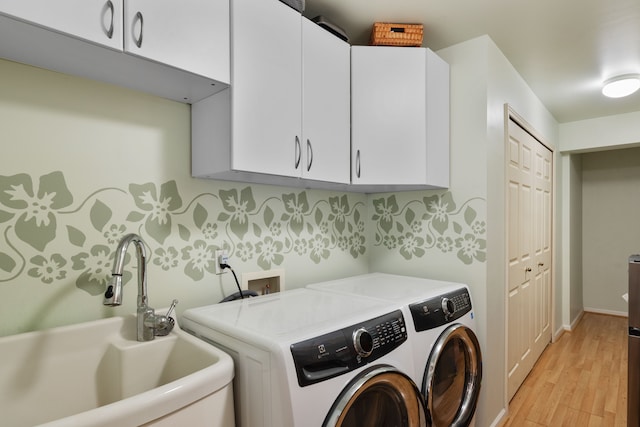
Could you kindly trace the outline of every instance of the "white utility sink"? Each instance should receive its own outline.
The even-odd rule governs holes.
[[[0,424],[13,427],[43,424],[47,426],[134,426],[145,425],[234,426],[232,381],[233,377],[233,361],[229,355],[179,329],[178,324],[169,335],[146,342],[136,341],[136,317],[133,315],[100,320],[69,326],[0,338]]]

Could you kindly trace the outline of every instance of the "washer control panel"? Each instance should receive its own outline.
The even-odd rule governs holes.
[[[415,328],[417,332],[428,330],[453,322],[472,310],[471,300],[468,292],[466,288],[463,288],[417,303],[409,305]]]
[[[341,375],[365,365],[391,352],[407,340],[407,332],[404,318],[400,310],[320,336],[290,345],[299,385],[303,387]]]

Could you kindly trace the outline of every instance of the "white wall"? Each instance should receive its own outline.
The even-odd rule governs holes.
[[[582,232],[583,286],[585,310],[624,315],[628,313],[628,304],[620,297],[628,290],[628,266],[627,262],[629,255],[640,253],[640,148],[631,148],[582,154],[582,201],[583,223]]]
[[[491,257],[488,262],[487,281],[487,295],[491,314],[489,327],[501,333],[494,335],[489,345],[501,349],[503,355],[500,359],[502,379],[506,377],[506,325],[506,280],[506,240],[506,146],[507,134],[505,120],[505,105],[507,105],[528,123],[537,136],[552,149],[557,148],[558,131],[557,122],[493,42],[487,39],[489,57],[488,123],[488,154],[487,159],[488,181],[488,196],[487,200],[490,236],[489,243]],[[557,152],[554,152],[554,177],[557,172]],[[554,277],[555,290],[559,286],[558,279]],[[503,398],[506,408],[508,402]],[[501,391],[505,393],[505,386]]]
[[[570,328],[584,309],[621,314],[627,310],[619,296],[627,279],[620,276],[620,270],[626,272],[626,266],[619,265],[621,257],[625,260],[630,252],[635,250],[632,244],[625,243],[625,236],[634,232],[635,228],[631,224],[623,237],[619,231],[614,234],[621,238],[612,240],[613,235],[606,231],[611,225],[611,215],[626,214],[618,208],[607,209],[614,205],[622,206],[632,200],[634,178],[629,177],[629,168],[618,171],[617,160],[622,167],[635,157],[626,158],[622,153],[634,153],[627,148],[640,146],[640,111],[624,114],[597,118],[561,124],[559,128],[560,150],[572,172],[563,172],[563,188],[571,196],[570,211],[563,212],[561,227],[566,230],[563,234],[564,261],[566,276],[564,292],[570,298],[563,317],[566,328]],[[615,257],[605,262],[601,257],[603,245],[610,247],[623,248]],[[601,278],[596,280],[591,276],[594,263],[604,268],[610,277],[606,279]],[[609,283],[610,294],[603,298],[601,284],[604,280]],[[582,180],[585,176],[589,181],[586,187]],[[604,205],[605,199],[613,205]],[[588,153],[582,159],[580,153]],[[615,202],[608,197],[617,197]],[[602,236],[595,236],[599,232],[603,232]],[[595,152],[602,152],[602,158]],[[600,187],[608,187],[603,192]],[[582,168],[587,168],[584,175]]]
[[[488,36],[484,36],[438,51],[439,55],[451,65],[451,184],[448,192],[416,192],[396,194],[396,199],[400,208],[418,206],[423,199],[437,195],[455,205],[448,217],[452,230],[465,228],[465,218],[455,216],[470,206],[473,210],[475,221],[480,220],[483,231],[475,242],[482,248],[480,256],[466,264],[439,249],[436,244],[422,257],[405,258],[381,244],[375,245],[371,253],[371,265],[377,270],[431,277],[468,283],[471,288],[483,357],[483,383],[477,418],[477,426],[497,425],[506,412],[505,311],[506,277],[505,232],[505,103],[511,104],[517,112],[532,124],[551,146],[555,147],[557,139],[557,123]],[[445,232],[432,234],[439,239],[444,239],[453,234]],[[377,201],[373,195],[369,203]]]
[[[627,148],[640,144],[640,111],[630,113],[572,122],[560,124],[560,150],[563,152],[581,152],[596,151],[619,148]]]
[[[562,244],[558,248],[562,255],[562,296],[561,311],[558,326],[554,334],[559,335],[563,329],[572,329],[582,313],[584,308],[583,302],[582,237],[583,228],[582,217],[582,159],[581,155],[562,154],[561,159],[562,164],[561,191],[561,209],[560,233]]]

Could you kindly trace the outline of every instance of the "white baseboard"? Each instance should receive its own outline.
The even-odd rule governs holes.
[[[607,310],[589,307],[585,307],[573,321],[572,321],[570,325],[564,325],[555,333],[554,338],[554,343],[565,331],[570,332],[575,329],[575,328],[586,312],[592,313],[608,315],[622,317],[628,317],[628,313],[619,311]]]
[[[507,411],[503,408],[490,425],[490,427],[497,427],[502,425],[506,419]]]
[[[583,311],[588,312],[599,314],[603,314],[616,316],[623,317],[628,317],[628,312],[624,312],[609,310],[600,309],[596,308],[585,307]]]
[[[571,331],[575,329],[577,325],[585,314],[585,312],[586,311],[582,310],[571,323],[569,331]]]
[[[570,332],[574,330],[576,326],[582,318],[585,312],[583,309],[576,317],[571,323],[570,325],[561,325],[561,326],[555,333],[553,337],[552,341],[555,342],[561,337],[564,332]]]
[[[566,331],[567,333],[567,327],[563,325],[561,325],[559,329],[554,332],[552,336],[552,342],[555,343]]]

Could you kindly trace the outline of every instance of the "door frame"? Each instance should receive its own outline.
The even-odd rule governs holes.
[[[556,225],[557,169],[556,150],[538,131],[509,104],[504,103],[504,138],[503,142],[504,168],[504,217],[508,219],[508,185],[509,133],[509,121],[512,120],[541,144],[551,152],[552,189],[553,193],[551,201],[552,206],[551,213],[551,281],[550,302],[551,343],[557,342],[556,329],[556,300],[555,296],[556,282]],[[505,332],[504,337],[504,398],[505,406],[508,415],[509,402],[508,395],[508,348],[509,343],[508,324],[508,291],[509,267],[508,258],[509,228],[505,221],[504,238],[504,272],[503,283]]]

